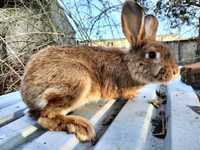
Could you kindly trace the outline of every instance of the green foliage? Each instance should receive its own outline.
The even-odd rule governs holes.
[[[155,3],[154,11],[157,16],[162,17],[164,16],[170,19],[172,29],[173,28],[175,28],[180,25],[184,24],[191,25],[195,25],[197,28],[198,23],[197,18],[200,17],[200,2],[193,0],[169,0],[171,1],[163,0],[158,0],[156,4]],[[142,4],[146,4],[148,0],[140,0],[140,1]]]

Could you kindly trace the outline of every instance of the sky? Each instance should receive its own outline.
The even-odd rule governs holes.
[[[81,40],[86,39],[89,37],[92,39],[113,39],[124,38],[124,36],[121,30],[121,23],[120,19],[121,11],[121,7],[124,0],[111,0],[107,2],[109,3],[102,3],[101,0],[59,0],[62,1],[61,6],[62,4],[65,8],[66,14],[69,14],[69,11],[72,19],[70,19],[70,21],[74,27],[77,32],[77,38]],[[157,35],[166,35],[173,34],[177,35],[181,37],[188,38],[197,36],[198,30],[192,26],[183,25],[178,28],[174,29],[170,28],[170,21],[168,18],[164,17],[160,17],[159,19],[158,17],[159,25]],[[155,4],[157,0],[150,0],[146,1],[149,2],[149,6],[154,7]],[[110,6],[114,6],[112,5],[116,6],[114,8],[108,11],[107,11]],[[150,9],[150,11],[146,13],[148,14],[153,14],[152,9]],[[106,11],[106,15],[101,15],[102,11]],[[87,7],[89,2],[91,7]]]

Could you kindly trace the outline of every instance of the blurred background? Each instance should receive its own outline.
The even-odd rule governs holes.
[[[129,47],[128,43],[121,31],[121,23],[120,19],[121,9],[124,0],[1,0],[0,3],[0,95],[17,90],[24,71],[24,67],[31,55],[35,53],[39,50],[49,45],[95,45],[121,47]],[[179,65],[195,63],[200,61],[200,2],[197,0],[137,0],[144,7],[146,14],[153,14],[159,19],[159,26],[157,36],[157,40],[170,45]]]

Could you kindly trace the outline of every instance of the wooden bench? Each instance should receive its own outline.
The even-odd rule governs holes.
[[[172,82],[167,86],[160,86],[152,84],[144,87],[138,96],[131,101],[115,100],[108,101],[102,100],[96,103],[88,104],[85,106],[74,112],[74,114],[79,114],[88,118],[95,127],[97,133],[97,137],[95,141],[86,143],[79,143],[79,142],[74,135],[63,132],[54,132],[43,129],[31,118],[27,114],[27,106],[22,102],[21,97],[19,92],[10,93],[6,95],[0,96],[0,150],[8,150],[12,149],[19,150],[69,150],[73,149],[78,150],[140,150],[200,150],[200,117],[197,111],[198,110],[199,102],[197,97],[191,87],[184,84],[178,80]],[[161,136],[154,132],[157,127],[154,126],[153,121],[159,114],[164,114],[164,128],[166,133]],[[167,104],[163,103],[157,109],[149,103],[152,99],[160,99],[159,95],[156,90],[166,93],[167,97],[161,98],[166,100]]]

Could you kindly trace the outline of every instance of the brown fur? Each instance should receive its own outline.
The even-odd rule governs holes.
[[[140,43],[130,43],[133,47],[127,52],[123,52],[118,48],[90,47],[69,47],[49,47],[40,51],[32,57],[26,67],[23,79],[21,83],[21,93],[24,101],[29,107],[31,112],[35,114],[39,117],[38,121],[40,125],[51,130],[67,131],[74,133],[82,141],[92,140],[95,136],[95,131],[89,121],[80,116],[67,115],[72,111],[81,106],[89,102],[103,98],[106,99],[112,99],[120,97],[126,99],[130,99],[138,94],[136,93],[146,84],[152,82],[166,82],[175,78],[178,73],[178,68],[176,64],[175,59],[171,56],[169,48],[160,43],[144,37],[142,40],[135,39]],[[145,55],[152,51],[160,54],[160,59],[149,59],[145,58]],[[139,11],[140,11],[141,7],[133,7]],[[137,27],[139,31],[137,33],[141,32],[141,28]],[[136,5],[135,3],[130,5],[132,6]],[[137,35],[133,35],[133,37],[138,37]],[[134,27],[131,23],[130,27]]]

